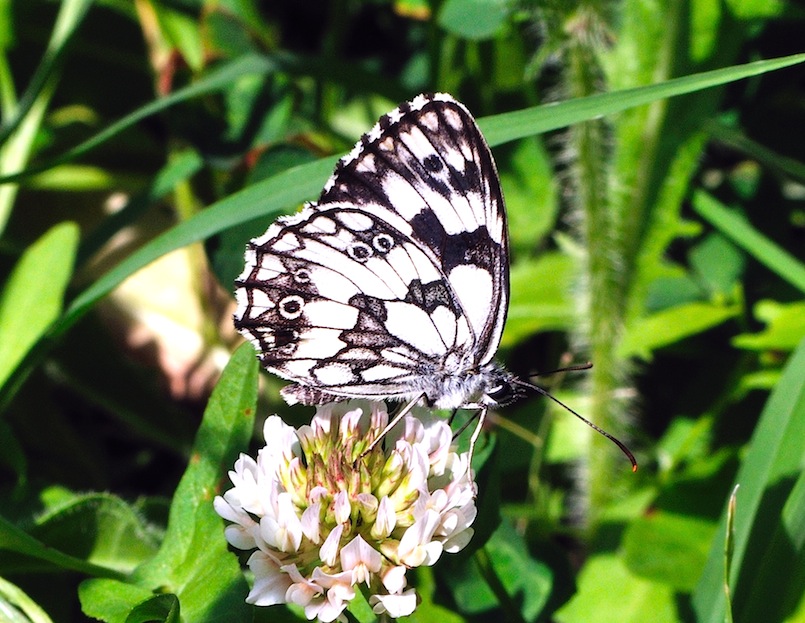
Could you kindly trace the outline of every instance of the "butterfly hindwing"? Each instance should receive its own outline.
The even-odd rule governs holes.
[[[285,395],[306,402],[319,402],[338,397],[407,397],[420,392],[420,377],[434,374],[450,352],[456,357],[470,357],[475,343],[468,324],[443,273],[418,244],[376,216],[359,211],[349,204],[333,204],[324,209],[306,211],[273,225],[264,236],[251,242],[247,254],[247,267],[237,282],[239,307],[235,326],[254,342],[264,366],[282,377],[298,382],[303,388],[292,387]]]
[[[496,168],[490,151],[472,116],[462,104],[445,94],[419,95],[382,118],[339,163],[319,198],[318,206],[323,209],[332,202],[347,201],[363,210],[380,216],[419,243],[440,266],[450,282],[476,336],[479,349],[478,363],[491,360],[499,343],[508,305],[508,255],[505,211]]]

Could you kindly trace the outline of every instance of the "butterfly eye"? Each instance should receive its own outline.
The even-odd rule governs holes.
[[[282,317],[288,320],[293,320],[299,318],[301,315],[304,304],[304,300],[299,295],[290,295],[281,300],[279,304],[279,310]]]
[[[373,239],[373,245],[376,250],[381,253],[387,253],[394,245],[394,239],[390,235],[386,234],[377,234]]]
[[[350,257],[355,260],[362,263],[366,261],[374,254],[370,246],[362,242],[356,242],[347,247],[347,252]]]
[[[505,381],[498,385],[497,385],[486,392],[486,395],[500,405],[505,405],[512,401],[512,400],[515,395],[515,391],[511,384]]]

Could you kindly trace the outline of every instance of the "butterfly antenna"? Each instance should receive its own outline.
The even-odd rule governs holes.
[[[540,376],[547,376],[559,373],[569,372],[576,371],[582,371],[591,369],[593,366],[592,362],[588,362],[581,364],[576,364],[571,366],[559,368],[551,371],[545,372],[541,372],[535,373],[531,375],[532,378]]]
[[[637,462],[633,454],[624,443],[586,418],[552,395],[547,391],[537,385],[520,381],[519,384],[534,390],[553,401],[574,415],[594,430],[613,442],[626,456],[630,461],[632,465],[632,471],[636,473],[638,466]],[[593,365],[589,363],[581,367],[573,366],[568,368],[564,368],[560,371],[580,369],[589,369]]]

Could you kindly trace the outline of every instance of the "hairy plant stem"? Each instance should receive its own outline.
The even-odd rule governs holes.
[[[580,232],[586,253],[583,270],[582,323],[578,324],[583,334],[576,336],[577,341],[586,344],[594,365],[590,377],[590,406],[588,415],[593,422],[616,436],[620,435],[623,422],[623,406],[614,398],[623,381],[624,364],[616,353],[621,332],[625,294],[619,255],[620,247],[608,195],[606,128],[602,121],[596,120],[574,126],[571,136],[571,148],[574,159],[572,168],[574,198],[580,219]],[[620,455],[608,439],[600,435],[591,435],[586,463],[588,472],[583,493],[588,529],[594,531],[601,513],[613,494],[612,484],[616,469],[620,467]],[[579,32],[572,30],[567,55],[569,96],[576,97],[590,95],[598,90],[601,78],[593,48],[594,38],[584,31],[590,20],[600,18],[583,16],[577,20]]]

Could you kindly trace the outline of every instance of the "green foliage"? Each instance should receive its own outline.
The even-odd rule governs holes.
[[[803,440],[805,436],[805,379],[801,373],[805,364],[805,338],[791,357],[778,383],[772,392],[756,427],[735,481],[740,487],[736,499],[734,544],[731,559],[734,620],[786,620],[801,599],[805,584],[802,568],[805,563],[805,525],[802,520],[803,500]],[[694,607],[701,621],[723,621],[725,606],[722,592],[718,590],[723,581],[724,551],[724,535],[727,523],[725,509],[719,528],[720,535],[713,541],[708,561],[693,596]],[[773,604],[768,601],[770,593],[776,596]],[[788,581],[780,583],[779,577],[787,577]]]
[[[0,385],[5,382],[27,353],[44,334],[49,327],[61,314],[63,297],[72,273],[73,263],[77,248],[79,232],[75,223],[64,223],[55,226],[29,247],[23,254],[10,274],[0,295]],[[37,284],[38,288],[32,288],[30,284]]]
[[[630,444],[641,464],[636,476],[611,442],[592,432],[552,401],[522,401],[494,416],[494,439],[479,451],[479,516],[471,548],[412,577],[422,601],[411,621],[548,621],[789,622],[805,620],[805,257],[802,252],[805,145],[796,131],[803,123],[801,17],[785,2],[634,0],[598,3],[507,3],[496,0],[357,2],[328,7],[290,2],[14,0],[0,4],[0,460],[4,477],[0,494],[0,610],[14,621],[304,621],[299,609],[248,607],[241,561],[228,550],[212,502],[239,452],[248,452],[257,417],[276,412],[295,425],[309,420],[309,409],[289,409],[276,396],[281,382],[265,375],[258,404],[258,367],[250,345],[236,350],[231,328],[231,282],[241,269],[244,244],[277,217],[316,197],[336,161],[381,114],[420,91],[446,90],[469,105],[494,151],[507,204],[512,248],[511,301],[500,357],[521,376],[591,359],[591,372],[539,377],[558,399]],[[349,608],[351,620],[374,621],[368,602],[357,598]]]

